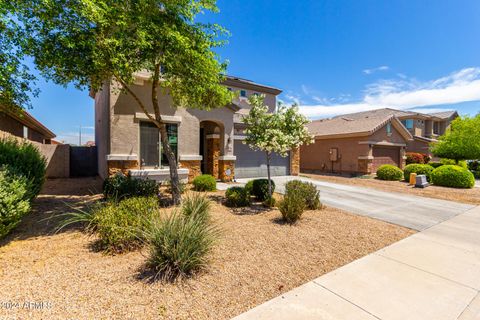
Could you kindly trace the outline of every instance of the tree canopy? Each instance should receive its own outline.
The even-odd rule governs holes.
[[[8,5],[0,0],[2,22],[1,27],[16,31],[5,33],[4,42],[14,44],[16,49],[9,50],[2,46],[0,58],[7,57],[7,72],[9,77],[18,80],[3,98],[22,104],[25,98],[18,89],[27,84],[30,76],[22,66],[22,59],[27,56],[33,58],[35,66],[45,78],[61,85],[73,84],[80,89],[90,89],[97,93],[105,82],[115,81],[121,91],[132,96],[140,108],[159,129],[161,138],[162,148],[168,159],[172,186],[172,196],[175,204],[181,200],[176,159],[168,142],[166,127],[163,121],[158,102],[159,94],[169,94],[173,102],[173,107],[208,109],[226,106],[234,95],[223,85],[226,63],[221,61],[213,49],[225,43],[224,37],[228,34],[220,25],[196,22],[196,16],[203,11],[217,12],[216,0],[65,0],[11,0]],[[147,104],[136,96],[132,88],[137,72],[147,72],[150,76],[151,101]],[[8,60],[12,66],[8,69]],[[5,82],[2,77],[0,85]]]
[[[457,161],[462,160],[467,160],[480,159],[480,113],[474,117],[463,116],[465,117],[459,117],[452,121],[450,128],[438,139],[439,141],[433,144],[431,150],[434,155],[438,157],[452,159]]]

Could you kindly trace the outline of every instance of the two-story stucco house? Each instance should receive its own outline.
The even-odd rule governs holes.
[[[361,174],[374,174],[380,165],[387,164],[395,165],[401,168],[405,165],[405,152],[414,152],[430,154],[429,145],[435,142],[438,136],[444,134],[446,129],[450,126],[451,121],[459,116],[456,111],[448,111],[439,113],[427,114],[385,108],[376,110],[343,115],[328,119],[314,121],[307,125],[309,130],[315,137],[315,142],[310,145],[301,147],[300,167],[302,172],[327,172]]]
[[[170,144],[177,157],[179,165],[179,174],[182,179],[191,179],[201,173],[211,174],[220,180],[227,181],[237,178],[266,176],[266,161],[264,152],[255,152],[243,143],[245,126],[242,122],[242,117],[249,112],[250,107],[246,100],[252,94],[265,94],[265,102],[273,112],[276,106],[277,98],[282,90],[235,77],[227,77],[223,84],[233,91],[238,91],[238,98],[230,105],[207,111],[195,109],[173,108],[171,98],[167,95],[159,96],[159,105],[162,118],[167,124]],[[112,82],[103,86],[102,90],[90,94],[95,100],[95,141],[98,152],[98,165],[99,175],[104,178],[120,170],[124,172],[130,171],[132,175],[152,178],[161,181],[169,178],[168,163],[166,157],[162,154],[159,131],[148,119],[130,95],[121,93],[115,88],[116,84]],[[298,151],[285,158],[277,155],[273,157],[271,172],[276,175],[298,174],[299,168],[298,161],[299,153]],[[130,87],[146,106],[151,105],[149,75],[145,73],[137,73],[135,84]]]

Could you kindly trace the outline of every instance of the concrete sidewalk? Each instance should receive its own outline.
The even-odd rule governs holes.
[[[328,206],[335,207],[349,212],[374,218],[392,223],[420,231],[430,227],[451,218],[456,215],[464,212],[474,207],[473,205],[463,204],[455,202],[418,196],[402,193],[385,192],[374,189],[327,182],[301,177],[288,176],[284,177],[272,177],[276,185],[276,192],[283,193],[285,183],[291,180],[299,180],[311,182],[316,185],[321,194],[321,201]],[[220,189],[225,189],[232,185],[220,183],[216,186]],[[243,185],[250,179],[238,179],[237,185]]]
[[[466,212],[353,262],[263,304],[235,318],[239,320],[256,319],[321,319],[350,320],[363,319],[400,320],[412,319],[427,320],[471,320],[480,319],[480,206]]]

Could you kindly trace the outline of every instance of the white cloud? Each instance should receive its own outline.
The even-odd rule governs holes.
[[[311,118],[315,118],[331,116],[348,113],[364,111],[389,107],[402,110],[422,107],[446,105],[480,100],[480,68],[466,68],[444,77],[430,81],[424,82],[420,82],[414,79],[405,78],[394,80],[383,80],[369,85],[364,92],[363,98],[359,101],[355,102],[331,104],[303,105],[300,106],[300,111],[307,116]],[[434,110],[446,110],[437,107]]]
[[[364,68],[363,73],[369,75],[379,71],[388,71],[390,69],[389,66],[384,65],[375,68],[365,69]]]

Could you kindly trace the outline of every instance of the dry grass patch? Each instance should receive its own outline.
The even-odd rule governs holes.
[[[174,283],[150,282],[143,278],[142,269],[147,258],[146,251],[111,256],[92,251],[90,245],[96,239],[86,236],[75,229],[53,235],[49,233],[55,227],[45,221],[38,223],[45,215],[64,213],[67,209],[62,201],[68,197],[46,195],[37,200],[35,212],[26,218],[19,230],[0,247],[0,284],[2,301],[22,302],[26,301],[49,302],[49,308],[34,310],[19,308],[8,310],[0,308],[0,318],[6,316],[24,318],[78,318],[89,319],[98,318],[121,319],[228,319],[312,279],[412,234],[411,230],[369,218],[353,215],[328,207],[320,211],[306,211],[299,222],[293,226],[283,224],[278,220],[281,216],[277,209],[269,210],[258,208],[256,214],[233,211],[217,202],[213,204],[212,217],[222,228],[221,240],[215,250],[210,268],[195,277]],[[96,196],[77,196],[67,198],[72,203],[94,200]],[[212,199],[221,200],[223,192],[210,193]],[[49,185],[47,181],[46,190],[52,190]]]
[[[476,205],[480,205],[480,188],[464,189],[451,188],[432,185],[426,188],[416,188],[403,181],[385,181],[373,178],[354,178],[338,176],[307,174],[302,174],[302,176],[308,177],[313,179],[336,183],[374,188],[382,191],[406,193],[414,195],[440,199]]]

